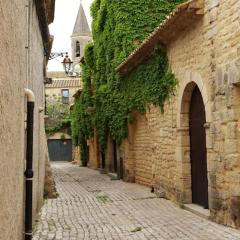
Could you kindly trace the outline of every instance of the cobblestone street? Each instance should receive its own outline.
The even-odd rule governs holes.
[[[225,227],[214,223],[197,216],[181,208],[167,200],[156,198],[154,194],[151,194],[149,188],[134,184],[125,183],[121,181],[112,180],[107,176],[86,168],[81,168],[68,163],[52,163],[53,172],[54,174],[58,192],[61,195],[56,199],[47,200],[42,210],[40,219],[35,229],[34,240],[51,240],[56,239],[72,240],[76,239],[81,240],[116,240],[120,239],[125,240],[142,240],[146,239],[153,240],[228,240],[240,240],[240,231]]]

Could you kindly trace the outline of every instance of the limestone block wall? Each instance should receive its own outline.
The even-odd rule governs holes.
[[[179,83],[175,93],[165,104],[163,115],[158,108],[153,107],[143,116],[136,116],[136,123],[129,127],[129,137],[122,143],[120,154],[124,158],[125,180],[134,180],[139,183],[149,185],[162,192],[164,196],[175,201],[186,203],[192,203],[191,180],[190,146],[189,127],[189,110],[192,91],[195,86],[199,88],[205,105],[206,121],[205,128],[206,136],[209,204],[212,219],[218,222],[235,227],[240,227],[240,215],[238,207],[240,203],[240,150],[239,146],[240,140],[239,124],[240,110],[240,30],[240,2],[233,0],[205,0],[205,6],[204,15],[201,19],[194,22],[189,21],[188,28],[178,33],[176,39],[168,43],[167,49],[170,65]]]
[[[238,200],[240,183],[239,178],[239,165],[240,161],[239,148],[239,133],[237,127],[239,119],[239,88],[235,85],[239,80],[239,56],[238,52],[240,36],[239,25],[239,1],[230,1],[210,0],[205,2],[205,15],[201,21],[193,25],[179,36],[177,40],[169,44],[168,48],[170,63],[175,74],[180,82],[178,93],[178,116],[177,120],[178,136],[180,143],[178,150],[181,155],[178,159],[184,164],[183,169],[186,179],[189,179],[189,161],[183,158],[188,158],[190,154],[186,154],[187,149],[182,142],[184,139],[184,128],[188,127],[187,116],[184,112],[189,105],[187,95],[192,93],[184,91],[191,82],[195,82],[201,90],[205,105],[206,119],[208,179],[209,205],[211,212],[212,218],[221,223],[239,227],[238,220],[240,216],[234,208],[233,199]],[[190,190],[184,189],[190,201]],[[188,136],[185,131],[185,142]]]
[[[178,170],[179,166],[175,160],[175,148],[177,140],[176,135],[176,102],[172,99],[166,103],[164,113],[162,113],[159,107],[151,107],[149,111],[147,111],[145,115],[134,114],[135,122],[129,126],[129,136],[123,143],[120,148],[120,155],[124,160],[124,166],[125,180],[131,181],[153,187],[158,191],[164,191],[165,196],[170,199],[176,200],[177,196],[181,189],[181,185],[180,182],[181,176]]]
[[[81,164],[81,160],[80,157],[81,159],[80,147],[78,146],[74,146],[72,152],[72,157],[73,155],[72,160],[72,162],[75,164],[79,165]]]
[[[1,55],[3,60],[0,64],[0,150],[1,154],[0,161],[0,216],[1,220],[0,231],[0,239],[23,239],[24,225],[24,179],[25,157],[25,138],[26,100],[24,94],[24,88],[30,88],[36,93],[36,106],[34,116],[35,120],[34,127],[34,169],[35,173],[34,182],[34,201],[33,206],[35,215],[37,209],[42,205],[43,192],[44,168],[46,153],[46,147],[43,117],[43,113],[39,112],[39,107],[43,107],[43,61],[44,57],[43,46],[37,16],[34,7],[31,6],[31,33],[30,48],[26,50],[27,42],[27,14],[26,1],[20,0],[15,0],[11,1],[3,1],[0,5],[0,14],[2,22],[0,28],[1,39],[0,43]],[[30,77],[27,77],[28,68],[27,61],[27,51],[30,51],[29,59],[30,65],[29,71]]]
[[[164,113],[162,113],[160,109],[156,107],[152,107],[150,111],[147,112],[149,131],[151,134],[152,141],[151,148],[151,156],[153,163],[152,167],[153,173],[153,186],[156,191],[163,192],[164,196],[170,199],[175,200],[177,199],[177,196],[181,188],[180,183],[181,176],[179,172],[179,166],[175,159],[175,147],[177,143],[176,134],[176,105],[173,98],[169,100],[171,101],[165,102]]]
[[[147,120],[145,116],[139,116],[137,121],[136,121],[134,142],[133,146],[134,146],[133,150],[135,153],[135,181],[142,184],[147,185],[149,185],[152,177],[152,169],[151,148],[150,144],[151,145],[149,133],[147,127],[145,127],[147,123]]]
[[[88,167],[92,169],[98,169],[100,166],[100,160],[99,156],[97,140],[96,135],[96,131],[94,131],[94,135],[89,141],[88,139],[89,154],[89,158]]]
[[[114,170],[114,149],[112,137],[109,134],[107,141],[107,146],[105,154],[105,165],[106,165],[105,167],[107,172],[113,172]]]
[[[147,124],[148,124],[146,116],[144,115],[137,114],[135,117],[134,130],[132,130],[132,132],[131,141],[129,138],[130,148],[130,153],[128,153],[128,160],[126,160],[126,157],[123,157],[124,161],[127,162],[129,161],[129,166],[126,165],[126,168],[125,173],[126,171],[130,171],[132,170],[128,168],[134,167],[134,178],[136,182],[145,185],[150,185],[152,180],[152,170],[151,147],[151,141],[149,133]],[[127,175],[124,177],[129,178],[128,174],[124,174]],[[127,144],[127,142],[124,143]]]
[[[240,194],[240,152],[239,148],[240,138],[238,127],[240,104],[240,88],[234,84],[240,82],[240,57],[239,53],[240,45],[240,2],[231,0],[227,2],[222,0],[218,1],[210,1],[207,7],[212,28],[210,37],[214,47],[212,53],[211,64],[215,67],[210,69],[212,70],[212,80],[214,100],[212,107],[212,139],[213,143],[212,150],[211,169],[208,171],[217,172],[215,177],[211,173],[210,177],[212,180],[212,195],[214,200],[212,203],[212,212],[217,221],[222,223],[240,227],[240,217],[239,211],[234,208],[233,199],[238,198],[238,205]]]

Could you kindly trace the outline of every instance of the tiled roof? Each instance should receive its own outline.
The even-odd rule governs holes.
[[[204,4],[204,0],[190,0],[185,3],[178,5],[174,11],[169,14],[166,18],[143,42],[139,47],[130,54],[128,58],[117,67],[116,71],[120,72],[120,74],[125,75],[131,71],[145,60],[151,56],[156,45],[160,42],[166,45],[170,40],[174,38],[179,34],[185,29],[191,25],[191,23],[198,19],[202,18],[203,14]]]
[[[46,88],[56,88],[73,87],[82,87],[81,80],[80,78],[65,78],[63,79],[54,79],[52,80],[52,84],[46,84]]]
[[[73,36],[91,36],[91,32],[88,24],[84,9],[83,8],[82,3],[80,3],[80,6],[76,20],[72,35]]]

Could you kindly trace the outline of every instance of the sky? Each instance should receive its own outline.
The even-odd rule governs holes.
[[[62,0],[56,0],[55,13],[55,18],[53,23],[49,26],[51,35],[55,36],[54,37],[52,52],[67,52],[71,53],[71,36],[77,15],[80,4],[81,1],[86,15],[88,20],[89,26],[91,26],[90,7],[93,0]],[[63,71],[62,63],[61,65],[62,57],[49,61],[48,66],[48,71]]]

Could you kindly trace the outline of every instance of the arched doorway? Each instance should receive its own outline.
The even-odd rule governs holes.
[[[207,165],[207,158],[206,139],[206,135],[204,125],[206,123],[205,108],[202,96],[200,91],[197,85],[196,85],[193,90],[190,103],[189,116],[189,124],[190,146],[191,172],[192,198],[192,202],[199,205],[203,206],[204,208],[208,208],[208,188]]]

